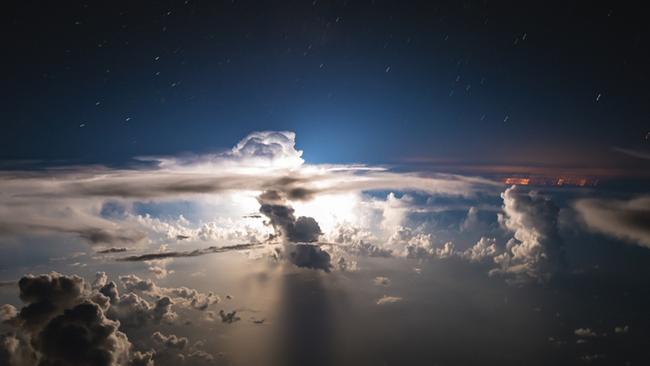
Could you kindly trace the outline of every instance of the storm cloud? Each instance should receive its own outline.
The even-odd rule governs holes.
[[[237,192],[275,192],[290,201],[305,201],[324,194],[338,194],[379,190],[407,190],[439,195],[462,196],[474,196],[478,191],[495,190],[499,184],[488,179],[447,174],[425,174],[392,172],[383,167],[372,167],[361,165],[308,165],[301,159],[302,151],[295,149],[295,133],[283,131],[252,132],[232,149],[223,153],[185,158],[163,157],[145,157],[139,159],[150,163],[126,169],[91,166],[62,167],[43,171],[20,171],[0,172],[0,218],[0,235],[5,236],[60,234],[74,235],[94,245],[132,246],[143,242],[146,237],[141,224],[125,217],[102,217],[100,208],[107,200],[118,200],[126,205],[135,201],[167,202],[181,200],[196,200],[206,195],[216,195]],[[286,233],[292,241],[314,241],[314,221],[298,218]],[[269,215],[282,208],[270,204],[264,208]],[[178,240],[186,239],[184,233],[177,233]]]

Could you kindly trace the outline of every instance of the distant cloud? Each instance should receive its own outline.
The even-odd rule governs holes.
[[[109,248],[97,251],[98,254],[105,254],[116,253],[120,253],[128,251],[128,249],[126,248],[120,247],[122,248],[118,248],[112,247],[114,248]]]
[[[220,310],[219,313],[220,318],[223,323],[227,323],[229,324],[240,320],[241,318],[235,314],[237,314],[237,312],[236,311],[228,312],[224,312],[224,310]]]
[[[499,220],[505,229],[513,233],[513,238],[508,241],[505,252],[493,258],[500,267],[491,271],[491,274],[501,274],[513,276],[515,282],[531,280],[545,281],[557,271],[563,262],[563,242],[559,235],[557,222],[560,209],[550,200],[533,192],[524,193],[516,186],[512,186],[502,193],[504,213],[499,215]]]
[[[579,328],[574,330],[574,334],[579,337],[584,337],[582,338],[591,337],[596,337],[598,336],[596,332],[595,332],[589,328]]]
[[[482,261],[487,258],[493,258],[497,255],[498,249],[496,243],[496,239],[492,238],[481,237],[479,241],[473,246],[468,249],[461,254],[461,258],[462,257],[472,262],[478,262]]]
[[[588,228],[594,231],[633,242],[641,246],[650,247],[650,196],[642,196],[627,200],[599,199],[582,199],[575,202],[574,206],[586,224]]]
[[[617,147],[612,147],[612,150],[629,156],[637,158],[646,160],[650,160],[650,152],[646,151],[630,149],[623,148]]]
[[[331,255],[316,244],[299,243],[295,244],[289,243],[284,248],[286,256],[290,263],[303,268],[320,269],[326,272],[330,271],[332,267],[331,262]]]
[[[614,332],[617,334],[625,334],[629,332],[630,327],[627,325],[623,326],[618,326],[614,328]]]
[[[198,249],[190,251],[177,251],[159,252],[123,257],[116,259],[119,261],[133,262],[142,261],[148,261],[159,260],[167,258],[188,257],[202,256],[207,254],[220,253],[231,251],[246,250],[261,247],[261,244],[255,243],[250,243],[246,244],[242,244],[218,247],[213,246],[206,248]]]
[[[380,286],[388,286],[391,284],[391,280],[389,278],[379,276],[381,277],[375,277],[374,281],[373,281],[375,285]]]
[[[379,305],[393,304],[394,303],[400,302],[403,300],[402,297],[384,295],[376,301],[376,304]]]
[[[191,345],[189,338],[155,332],[151,337],[156,349],[144,352],[136,349],[127,337],[125,331],[148,324],[173,323],[179,318],[173,307],[201,310],[218,301],[218,297],[211,293],[206,294],[186,287],[172,288],[160,287],[151,281],[141,279],[133,275],[121,276],[127,291],[132,290],[147,294],[152,302],[132,291],[119,296],[116,286],[104,272],[98,272],[91,286],[78,276],[68,276],[53,272],[37,276],[27,275],[18,280],[19,296],[26,304],[19,310],[10,305],[0,306],[0,321],[4,322],[3,327],[9,327],[9,332],[0,336],[0,364],[5,365],[132,365],[154,366],[154,359],[157,364],[176,364],[182,359],[193,365],[214,364],[214,357],[201,349],[201,341]],[[147,339],[138,339],[134,344],[142,344]]]

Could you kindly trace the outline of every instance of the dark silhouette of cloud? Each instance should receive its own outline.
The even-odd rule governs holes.
[[[129,350],[131,346],[125,334],[118,331],[119,323],[107,319],[98,305],[91,302],[84,302],[70,309],[66,309],[63,314],[56,317],[49,322],[35,340],[36,347],[40,352],[41,358],[40,365],[57,365],[84,366],[88,365],[107,366],[119,364],[125,364],[128,360]]]
[[[263,245],[256,243],[249,243],[245,244],[217,247],[213,246],[206,248],[198,249],[190,251],[180,251],[160,252],[137,255],[119,258],[116,260],[131,262],[156,260],[168,258],[187,257],[192,257],[210,254],[232,251],[245,250],[257,248],[261,247]]]
[[[331,262],[331,257],[329,253],[323,250],[316,244],[299,243],[297,244],[289,244],[285,246],[285,249],[288,253],[288,258],[290,262],[299,267],[315,269],[320,269],[328,273],[332,267]]]

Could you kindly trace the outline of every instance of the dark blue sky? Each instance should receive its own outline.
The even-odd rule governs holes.
[[[650,52],[647,23],[642,14],[624,6],[597,7],[590,3],[547,3],[536,5],[500,2],[409,2],[371,1],[345,2],[306,1],[286,2],[140,2],[82,3],[62,9],[55,3],[20,2],[5,12],[9,19],[3,22],[3,109],[0,160],[31,159],[119,164],[136,155],[213,151],[229,147],[252,130],[293,130],[308,162],[403,163],[407,161],[468,164],[547,165],[568,167],[621,168],[634,172],[648,167],[648,161],[612,151],[612,146],[647,153],[650,145],[648,70]]]

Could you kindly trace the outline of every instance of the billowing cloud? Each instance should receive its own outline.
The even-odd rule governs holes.
[[[255,243],[249,244],[242,244],[230,246],[214,247],[215,246],[189,251],[169,251],[150,253],[138,255],[123,257],[116,259],[119,261],[135,262],[142,261],[151,261],[160,260],[168,258],[187,257],[194,257],[208,254],[221,253],[231,251],[246,250],[260,247],[262,245]]]
[[[496,243],[496,239],[492,238],[481,237],[477,243],[473,246],[462,253],[461,256],[466,259],[473,262],[478,262],[482,261],[487,258],[493,258],[497,254],[498,250]]]
[[[26,303],[11,323],[13,334],[3,336],[0,354],[0,360],[9,364],[72,365],[123,365],[128,363],[131,345],[124,333],[119,330],[119,323],[109,319],[104,315],[104,310],[107,305],[107,298],[91,290],[81,277],[51,273],[44,275],[35,276],[29,275],[21,278],[19,282],[20,298]],[[99,283],[106,282],[99,275]]]
[[[528,280],[545,281],[559,268],[563,260],[563,242],[559,235],[557,224],[559,209],[552,201],[533,192],[525,193],[515,186],[511,186],[501,195],[503,199],[503,214],[499,214],[499,220],[505,229],[513,233],[513,238],[508,241],[505,252],[493,258],[500,267],[491,271],[492,274],[502,274],[514,276],[515,281],[523,281]]]
[[[302,165],[304,161],[301,157],[303,152],[295,149],[295,140],[296,136],[294,132],[286,131],[264,131],[252,133],[238,143],[227,155],[240,160],[245,160],[261,166],[266,166],[270,165],[291,168]]]
[[[582,199],[577,201],[574,206],[579,213],[589,229],[601,233],[632,242],[645,247],[650,247],[650,196],[642,196],[630,200],[598,199]]]
[[[220,310],[219,313],[220,318],[223,323],[227,323],[229,324],[240,320],[241,318],[240,317],[236,315],[237,311],[228,312],[224,312],[224,310]]]
[[[320,246],[315,244],[299,243],[295,244],[289,243],[285,247],[289,261],[293,264],[299,267],[316,269],[320,269],[328,273],[332,267],[331,262],[331,257],[329,253],[321,248]]]
[[[122,365],[128,362],[131,345],[125,334],[118,330],[119,324],[106,318],[98,305],[92,302],[83,302],[51,320],[33,342],[40,353],[41,365],[107,365]]]
[[[337,225],[332,232],[330,232],[328,237],[330,242],[341,245],[348,252],[359,256],[376,257],[390,257],[392,254],[392,250],[387,248],[380,247],[374,244],[378,239],[368,230],[360,228],[349,223],[344,222]]]
[[[168,348],[174,348],[182,350],[182,349],[186,348],[189,343],[188,338],[184,337],[179,337],[173,334],[165,335],[158,331],[152,334],[152,340],[156,343]]]

